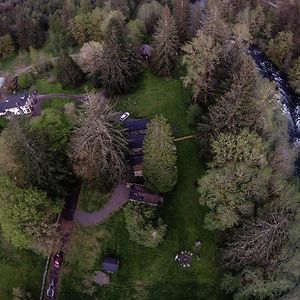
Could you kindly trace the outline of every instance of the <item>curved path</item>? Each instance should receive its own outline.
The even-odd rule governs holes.
[[[59,93],[55,94],[51,94],[43,95],[38,94],[36,95],[37,101],[37,102],[35,105],[34,110],[32,114],[32,116],[38,116],[41,114],[42,110],[42,103],[47,100],[55,98],[60,98],[71,99],[75,101],[80,101],[84,100],[85,96],[86,95],[80,95],[64,93]]]
[[[109,216],[120,209],[124,204],[128,202],[129,194],[129,190],[124,183],[119,183],[115,189],[109,201],[100,211],[92,213],[85,212],[77,209],[74,215],[74,220],[75,222],[85,226],[94,225],[101,223],[106,220]]]

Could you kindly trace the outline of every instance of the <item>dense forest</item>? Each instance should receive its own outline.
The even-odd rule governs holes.
[[[179,78],[185,90],[187,123],[197,142],[197,159],[205,163],[205,172],[197,181],[198,205],[207,207],[204,219],[205,228],[216,233],[217,250],[216,255],[218,267],[222,272],[221,289],[236,300],[249,299],[299,299],[300,217],[299,179],[296,174],[296,164],[299,153],[298,145],[290,143],[288,118],[283,114],[278,98],[279,92],[274,83],[262,77],[248,51],[250,45],[257,45],[286,76],[296,93],[300,93],[300,2],[289,0],[214,0],[190,2],[186,0],[63,0],[0,0],[0,58],[4,60],[25,51],[29,53],[33,49],[44,49],[58,60],[34,74],[30,72],[19,76],[18,90],[30,88],[38,75],[53,69],[56,78],[63,88],[74,90],[89,81],[95,89],[105,89],[105,93],[87,92],[83,103],[71,114],[46,108],[38,119],[21,116],[11,118],[3,128],[0,138],[0,215],[1,237],[18,249],[30,249],[43,255],[47,254],[58,235],[55,224],[57,216],[63,207],[65,199],[79,182],[95,183],[107,192],[122,179],[127,172],[125,160],[129,152],[124,129],[114,123],[116,116],[115,99],[136,90],[145,68],[163,79]],[[157,112],[146,129],[143,170],[146,187],[151,191],[168,196],[179,181],[173,129],[168,119]],[[130,240],[144,247],[156,248],[163,242],[169,226],[158,210],[130,203],[125,208],[124,217]],[[152,53],[149,59],[141,59],[140,50],[143,44],[151,45]]]

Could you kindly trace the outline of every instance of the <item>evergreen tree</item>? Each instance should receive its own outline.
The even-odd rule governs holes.
[[[196,36],[198,30],[200,30],[202,26],[202,10],[201,5],[199,1],[197,1],[193,4],[190,4],[191,6],[188,22],[188,39],[191,39]]]
[[[15,52],[15,47],[12,39],[10,35],[8,34],[5,35],[0,37],[0,57],[3,58],[4,58],[11,55]]]
[[[175,63],[176,58],[179,44],[178,43],[178,35],[175,21],[169,9],[166,5],[155,29],[153,37],[153,53],[152,64],[154,69],[159,75],[164,76],[170,76]]]
[[[187,0],[174,0],[173,3],[173,14],[176,24],[178,32],[179,40],[181,44],[187,39],[188,22],[189,14],[189,1]]]
[[[163,7],[158,1],[154,0],[150,1],[152,2],[146,2],[141,5],[139,9],[137,14],[137,18],[143,21],[145,24],[148,34],[152,34],[155,26],[157,22],[160,17],[163,10]]]
[[[243,130],[240,134],[220,134],[218,138],[212,142],[212,147],[214,156],[207,174],[198,181],[199,186],[198,191],[200,194],[200,204],[206,205],[210,208],[210,212],[206,215],[205,220],[208,228],[223,230],[230,228],[240,223],[242,216],[249,216],[253,215],[255,204],[264,200],[267,196],[268,186],[271,174],[267,164],[265,145],[262,140],[258,135],[247,130]]]
[[[250,58],[245,56],[245,57],[240,67],[238,74],[234,75],[233,82],[229,90],[225,94],[225,95],[219,98],[214,105],[210,108],[209,115],[210,120],[214,120],[213,129],[216,132],[235,132],[244,127],[257,128],[260,124],[257,122],[261,111],[255,94],[256,86],[256,74],[255,67]]]
[[[192,87],[193,91],[193,98],[195,102],[206,102],[208,98],[214,91],[216,82],[215,77],[215,73],[216,67],[219,62],[221,51],[219,44],[217,44],[213,38],[205,34],[201,31],[198,31],[197,36],[190,42],[185,45],[182,49],[184,53],[183,60],[183,64],[186,65],[187,70],[187,74],[183,78],[184,85],[187,87]]]
[[[90,38],[92,34],[93,30],[93,27],[90,20],[90,13],[85,13],[87,14],[80,14],[76,15],[72,23],[71,28],[72,35],[75,41],[80,45],[82,45],[87,42],[91,40]]]
[[[117,94],[130,91],[129,90],[134,86],[137,75],[140,73],[141,69],[140,61],[136,52],[129,41],[128,36],[127,27],[123,19],[112,17],[105,25],[103,29],[105,35],[105,39],[103,45],[103,53],[100,66],[101,72],[100,77],[105,88],[112,94]]]
[[[144,155],[143,174],[148,187],[157,192],[162,192],[164,193],[170,191],[175,185],[177,181],[176,155],[174,151],[175,146],[173,140],[171,128],[170,126],[162,116],[156,116],[147,127],[146,136],[144,143]]]
[[[56,70],[57,68],[57,74],[58,80],[62,83],[63,87],[67,87],[71,88],[73,87],[77,87],[83,84],[84,80],[84,75],[82,71],[79,67],[69,55],[65,52],[64,51],[58,60]]]
[[[267,49],[266,53],[275,64],[280,68],[287,70],[289,69],[291,61],[294,51],[294,45],[293,36],[292,32],[280,32],[275,38],[270,40]]]
[[[295,60],[294,60],[292,68],[289,71],[289,79],[291,80],[291,84],[297,93],[300,94],[300,57],[299,57]]]

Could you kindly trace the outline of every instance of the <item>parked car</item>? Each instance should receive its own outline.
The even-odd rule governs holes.
[[[122,121],[122,122],[126,120],[129,116],[130,115],[129,112],[124,112],[120,117],[120,121]]]
[[[55,254],[54,257],[53,262],[53,266],[56,268],[60,268],[63,260],[63,251],[59,251],[61,252]]]
[[[54,279],[52,279],[50,284],[47,290],[47,296],[50,298],[54,298],[55,292],[55,286]]]

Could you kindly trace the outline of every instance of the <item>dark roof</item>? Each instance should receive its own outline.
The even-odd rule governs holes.
[[[23,106],[26,104],[28,93],[23,93],[21,94],[13,95],[8,97],[2,102],[0,102],[0,112],[5,112],[5,109],[8,109],[13,108],[18,106],[16,105]],[[20,98],[23,96],[24,96],[24,99]]]
[[[132,155],[129,159],[129,163],[134,166],[134,165],[138,165],[142,163],[143,163],[143,155]]]
[[[158,205],[162,203],[163,201],[163,197],[162,197],[158,194],[152,193],[146,190],[143,185],[132,184],[129,191],[129,199],[135,201],[141,202],[153,205]]]
[[[104,272],[109,273],[114,273],[118,271],[119,264],[119,260],[117,258],[111,257],[105,257],[102,264],[102,268]]]
[[[133,120],[129,120],[124,122],[124,125],[127,130],[127,131],[131,132],[132,131],[136,131],[145,130],[147,125],[149,122],[149,120],[147,119],[137,119]]]
[[[133,137],[128,140],[128,147],[131,149],[140,148],[144,147],[143,146],[145,136],[144,134],[142,135],[138,135]]]
[[[153,48],[149,45],[148,44],[144,44],[141,48],[141,54],[149,56],[151,56]]]

